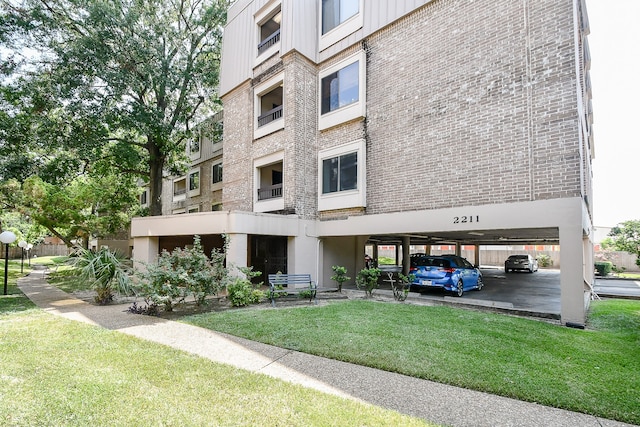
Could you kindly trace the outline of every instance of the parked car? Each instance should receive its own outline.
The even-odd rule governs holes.
[[[471,264],[464,258],[453,255],[444,255],[437,256],[433,255],[426,255],[422,256],[412,256],[410,262],[411,264],[409,273],[415,275],[415,279],[411,284],[412,289],[422,289],[439,288],[452,293],[456,296],[461,297],[465,291],[474,289],[481,290],[483,286],[482,274],[479,269]]]
[[[510,255],[505,262],[505,273],[514,270],[524,270],[532,273],[538,270],[538,264],[537,260],[530,255]]]

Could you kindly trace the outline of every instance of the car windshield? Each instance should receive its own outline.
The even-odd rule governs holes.
[[[528,255],[513,255],[508,258],[512,260],[519,259],[528,259]]]

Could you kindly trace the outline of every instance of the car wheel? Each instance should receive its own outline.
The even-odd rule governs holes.
[[[509,271],[509,269],[505,263],[505,273],[508,273]]]
[[[458,297],[462,297],[464,292],[463,285],[463,281],[461,280],[459,280],[456,286],[456,288],[454,292],[454,296]]]
[[[483,287],[483,283],[482,276],[479,276],[477,282],[477,290],[480,291]]]
[[[529,273],[533,273],[534,271],[533,267],[530,267],[528,271]]]

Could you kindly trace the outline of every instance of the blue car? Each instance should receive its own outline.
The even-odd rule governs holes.
[[[432,256],[428,255],[411,256],[411,264],[409,273],[415,275],[415,279],[411,286],[412,290],[437,289],[443,289],[448,292],[452,292],[454,296],[461,297],[465,291],[476,289],[481,290],[483,286],[482,275],[478,268],[469,263],[466,259],[453,255]]]

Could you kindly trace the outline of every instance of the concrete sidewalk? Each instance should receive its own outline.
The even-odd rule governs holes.
[[[29,276],[18,280],[18,286],[37,306],[52,314],[95,325],[180,349],[218,362],[281,379],[332,394],[373,404],[440,424],[454,426],[532,426],[579,427],[630,426],[623,423],[455,387],[315,356],[254,342],[181,323],[148,316],[127,313],[128,305],[95,306],[72,296],[48,284],[40,272],[35,271]]]

